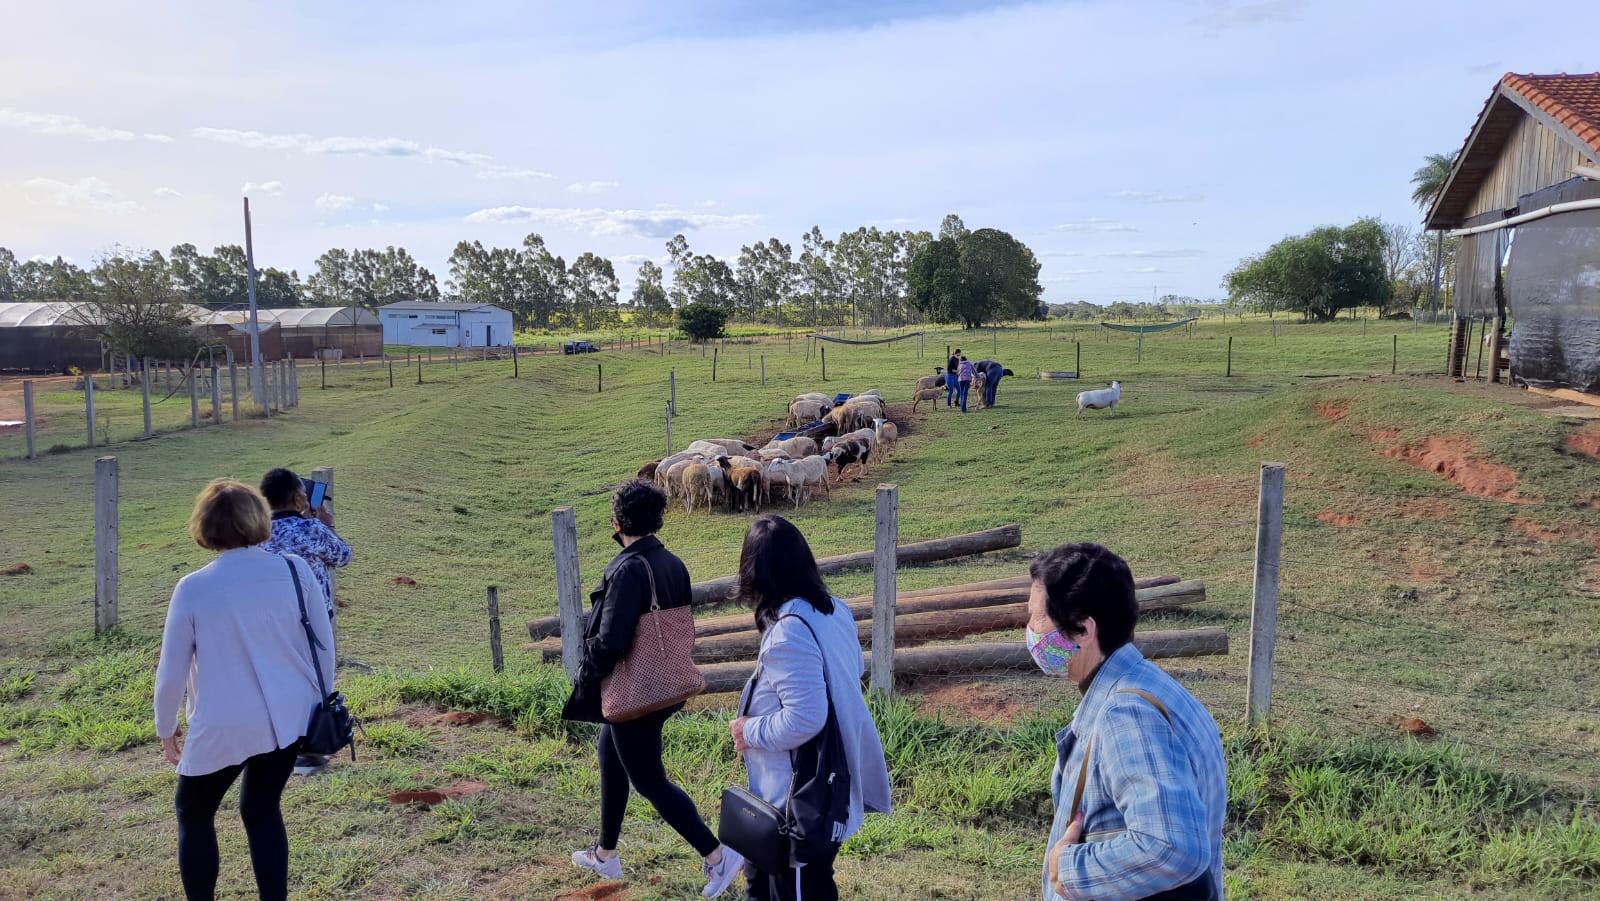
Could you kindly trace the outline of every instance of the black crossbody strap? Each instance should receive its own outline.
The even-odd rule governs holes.
[[[284,560],[290,571],[294,585],[298,603],[301,623],[306,633],[319,689],[319,698],[326,698],[328,693],[324,678],[321,671],[318,650],[321,646],[315,635],[308,616],[301,583],[297,570],[291,559],[285,556]]]

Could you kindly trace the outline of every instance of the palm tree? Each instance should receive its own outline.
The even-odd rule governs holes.
[[[1412,195],[1412,201],[1424,210],[1442,188],[1449,176],[1454,162],[1454,156],[1446,154],[1430,154],[1425,157],[1425,163],[1415,171],[1411,179],[1414,189]]]

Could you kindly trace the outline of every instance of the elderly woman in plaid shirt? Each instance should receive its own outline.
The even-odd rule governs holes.
[[[1226,804],[1225,765],[1218,727],[1206,708],[1175,680],[1145,658],[1131,642],[1138,615],[1133,579],[1126,563],[1104,547],[1088,543],[1063,545],[1036,559],[1031,566],[1030,620],[1024,633],[1031,653],[1045,674],[1073,679],[1084,695],[1068,727],[1057,734],[1057,761],[1051,781],[1055,812],[1042,879],[1044,901],[1063,899],[1220,899],[1222,894],[1222,835]]]

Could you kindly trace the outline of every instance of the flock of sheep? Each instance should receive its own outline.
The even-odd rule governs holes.
[[[852,464],[860,471],[871,461],[883,459],[899,439],[896,425],[887,419],[887,408],[880,391],[873,389],[835,405],[829,396],[814,393],[799,395],[789,405],[788,425],[802,433],[758,448],[739,439],[721,438],[695,440],[682,452],[642,465],[637,477],[651,479],[671,497],[680,499],[686,511],[723,505],[735,511],[756,510],[780,495],[800,507],[816,490],[829,495],[832,486]]]

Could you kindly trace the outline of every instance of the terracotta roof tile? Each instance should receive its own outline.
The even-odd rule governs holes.
[[[1523,75],[1509,73],[1502,78],[1502,84],[1508,89],[1514,91],[1548,114],[1595,150],[1600,153],[1600,73],[1587,74]]]

